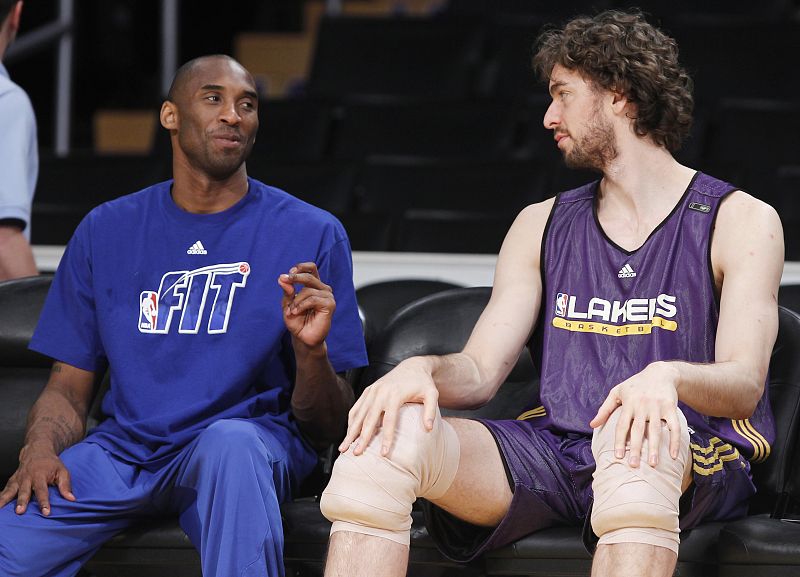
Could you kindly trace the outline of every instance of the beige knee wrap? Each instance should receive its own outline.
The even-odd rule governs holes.
[[[432,431],[428,432],[424,429],[422,404],[407,404],[400,411],[392,449],[386,457],[381,456],[382,434],[376,436],[362,455],[353,455],[353,446],[336,460],[330,482],[323,493],[320,504],[322,512],[333,524],[331,532],[348,531],[382,537],[408,546],[410,541],[411,514],[412,506],[417,497],[435,499],[443,496],[452,483],[458,469],[460,447],[456,431],[437,413]]]
[[[614,454],[614,437],[619,411],[615,412],[604,426],[595,429],[592,448],[596,463],[593,485],[594,501],[591,520],[594,532],[600,537],[599,544],[628,543],[641,543],[669,548],[677,554],[679,542],[679,504],[685,470],[689,464],[689,439],[687,423],[683,413],[678,409],[681,439],[677,460],[669,455],[669,432],[663,422],[657,467],[647,465],[648,445],[646,439],[643,446],[641,463],[638,468],[631,468],[628,462],[630,452],[628,448],[624,459],[615,459]]]

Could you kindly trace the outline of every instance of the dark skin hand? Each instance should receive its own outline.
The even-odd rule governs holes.
[[[284,322],[291,335],[297,366],[295,385],[291,402],[292,410],[301,429],[318,448],[323,448],[342,436],[346,420],[346,414],[353,401],[353,391],[349,384],[335,373],[328,360],[325,340],[330,330],[332,319],[336,306],[332,288],[321,280],[315,263],[305,262],[292,267],[287,274],[280,275],[278,282],[284,292],[282,303]],[[301,290],[296,290],[294,285],[301,285]]]
[[[65,449],[82,439],[85,433],[86,416],[94,386],[94,373],[77,368],[64,363],[55,362],[47,385],[31,410],[28,420],[25,443],[20,453],[18,469],[11,477],[0,495],[0,508],[16,498],[15,512],[22,515],[26,512],[33,496],[36,500],[43,515],[50,516],[49,486],[57,487],[61,496],[70,501],[77,500],[72,491],[70,474],[58,455]]]

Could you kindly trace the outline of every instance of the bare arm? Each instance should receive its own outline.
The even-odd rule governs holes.
[[[318,448],[325,448],[340,438],[345,428],[347,412],[353,403],[354,395],[351,385],[333,371],[327,356],[327,348],[324,341],[320,347],[310,348],[299,342],[293,342],[297,364],[295,386],[291,401],[292,410],[301,429]]]
[[[353,388],[334,372],[328,358],[325,340],[328,334],[336,305],[331,287],[321,282],[315,263],[300,263],[278,279],[285,293],[282,302],[285,323],[292,335],[292,341],[297,367],[291,404],[293,413],[301,429],[315,445],[321,448],[329,445],[340,437],[345,427],[347,412],[353,402]],[[304,287],[296,293],[294,284],[300,284]]]
[[[37,271],[31,247],[20,228],[13,225],[0,225],[0,281],[9,279],[37,275]]]
[[[478,321],[463,351],[452,355],[416,357],[405,360],[392,371],[366,389],[349,413],[348,433],[338,449],[345,452],[351,443],[360,438],[355,454],[363,452],[379,426],[383,425],[384,455],[391,445],[398,412],[404,403],[421,403],[425,406],[423,419],[426,429],[431,430],[438,405],[450,408],[472,408],[488,402],[513,368],[534,327],[539,310],[541,297],[540,254],[543,231],[553,204],[553,199],[526,208],[517,218],[508,233],[499,254],[491,299]]]
[[[26,511],[33,492],[44,515],[50,515],[48,485],[56,485],[64,498],[73,500],[69,473],[58,456],[63,450],[81,440],[85,434],[86,418],[94,386],[94,373],[55,361],[48,383],[30,411],[24,445],[20,453],[20,465],[0,495],[0,508],[16,497],[17,502],[16,513],[21,514]]]
[[[658,440],[661,418],[666,421],[671,431],[677,431],[675,409],[678,399],[704,415],[741,419],[751,415],[763,393],[771,352],[778,331],[777,294],[783,264],[783,236],[779,219],[773,208],[741,192],[731,194],[720,207],[712,247],[712,260],[715,280],[720,292],[720,314],[715,345],[715,362],[710,364],[694,364],[678,361],[653,363],[640,373],[613,388],[590,425],[596,427],[603,423],[620,403],[625,413],[617,432],[616,453],[624,455],[625,438],[630,427],[631,463],[636,465],[645,429],[649,438]],[[648,458],[651,465],[657,464],[657,442],[650,442],[654,448]],[[671,435],[671,454],[677,457],[678,435]]]

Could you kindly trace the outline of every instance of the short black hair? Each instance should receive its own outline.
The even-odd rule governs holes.
[[[189,77],[196,65],[203,61],[216,58],[229,60],[238,63],[235,59],[228,55],[222,54],[212,54],[198,57],[188,61],[178,68],[174,76],[166,98],[173,103],[177,93]]]

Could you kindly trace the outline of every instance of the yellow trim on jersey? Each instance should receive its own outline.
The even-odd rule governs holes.
[[[609,336],[629,336],[650,334],[653,328],[660,328],[671,331],[677,331],[677,322],[659,317],[654,317],[650,323],[631,324],[623,325],[615,325],[586,320],[570,320],[560,317],[554,317],[551,324],[555,327],[573,332],[594,333]]]
[[[724,462],[738,460],[742,457],[736,448],[716,437],[709,438],[710,444],[707,448],[694,443],[689,443],[693,458],[693,471],[699,475],[708,476],[722,469]],[[712,465],[709,467],[704,467],[700,465]],[[702,456],[714,453],[708,457]]]
[[[753,446],[754,452],[751,461],[756,463],[765,461],[771,452],[771,447],[767,440],[759,433],[748,419],[742,420],[731,420],[732,425],[736,432]]]
[[[515,420],[525,420],[533,418],[545,416],[547,412],[543,406],[540,406],[533,409],[527,411],[519,415]]]

